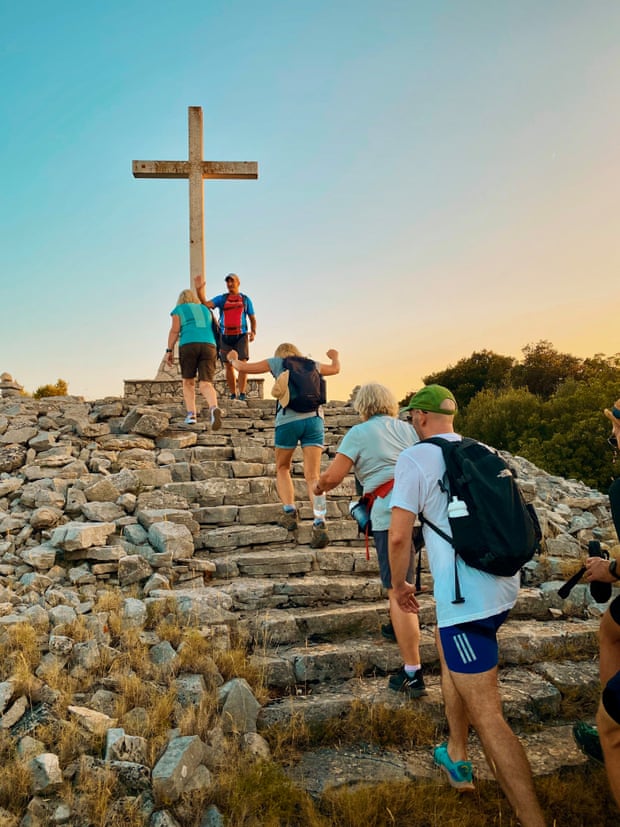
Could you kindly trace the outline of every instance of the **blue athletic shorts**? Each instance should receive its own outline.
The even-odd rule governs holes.
[[[602,703],[606,711],[613,720],[620,724],[620,670],[607,683],[602,692]],[[611,616],[615,623],[620,625],[620,596],[616,596],[610,605],[609,610]]]
[[[323,417],[317,416],[302,419],[298,419],[288,423],[276,426],[275,431],[275,447],[283,449],[294,449],[299,442],[303,448],[313,446],[322,448],[324,444],[324,424]]]
[[[471,674],[478,674],[487,671],[498,665],[498,648],[496,632],[505,620],[508,614],[508,610],[491,617],[462,624],[439,628],[440,638],[447,666],[451,672]]]
[[[392,589],[391,572],[389,563],[388,544],[388,530],[373,531],[373,537],[379,565],[381,583],[384,588],[388,589]],[[415,558],[413,544],[406,578],[409,583],[414,584],[414,564]]]
[[[602,692],[602,704],[608,714],[616,723],[620,724],[620,670],[608,681]]]

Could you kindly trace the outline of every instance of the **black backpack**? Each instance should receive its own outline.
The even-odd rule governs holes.
[[[317,411],[320,406],[326,402],[326,384],[324,379],[318,371],[314,360],[299,356],[290,356],[283,359],[283,368],[289,371],[288,385],[290,397],[287,407],[297,412],[303,413]]]
[[[499,454],[473,439],[465,438],[455,441],[432,437],[420,442],[434,444],[441,448],[446,466],[445,476],[437,482],[449,501],[455,497],[464,502],[469,512],[467,516],[449,517],[451,538],[420,514],[420,520],[450,543],[467,565],[497,576],[513,576],[533,557],[539,547],[542,534],[534,507],[525,503],[513,472]],[[455,561],[455,602],[463,602],[459,587]]]
[[[218,357],[221,357],[221,331],[220,326],[213,312],[210,308],[208,308],[211,318],[211,325],[213,334],[215,341],[216,353]]]

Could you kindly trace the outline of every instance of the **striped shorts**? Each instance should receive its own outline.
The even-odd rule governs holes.
[[[451,672],[473,674],[485,672],[498,665],[498,654],[497,631],[508,615],[508,610],[491,617],[451,626],[439,628],[440,638],[446,663]]]

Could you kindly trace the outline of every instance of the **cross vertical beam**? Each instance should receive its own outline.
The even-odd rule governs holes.
[[[137,178],[188,178],[189,187],[190,288],[194,290],[194,276],[203,274],[206,279],[205,254],[204,205],[204,180],[245,179],[258,179],[258,162],[219,162],[203,160],[203,120],[201,107],[188,107],[188,161],[132,161],[133,176]]]

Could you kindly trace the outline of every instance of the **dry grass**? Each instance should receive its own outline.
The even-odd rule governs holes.
[[[302,827],[329,827],[331,822],[321,815],[308,794],[299,790],[276,764],[262,761],[253,764],[240,762],[235,768],[234,774],[219,775],[212,799],[222,812],[227,813],[227,826],[232,827]],[[190,823],[186,827],[197,827],[198,822]],[[356,827],[366,823],[361,820]]]
[[[487,827],[494,825],[505,827],[517,827],[518,822],[511,808],[495,782],[477,782],[475,794],[461,795],[445,785],[429,782],[383,784],[354,790],[344,789],[333,791],[325,795],[318,805],[331,827],[389,827],[412,827]],[[611,800],[603,770],[586,768],[557,774],[535,781],[548,827],[618,827],[620,815]]]
[[[18,668],[23,676],[24,672],[33,673],[40,661],[41,655],[41,645],[36,631],[29,623],[20,623],[11,626],[3,632],[0,644],[0,680],[8,680]]]
[[[432,718],[417,706],[407,705],[396,708],[356,701],[345,715],[317,725],[309,725],[301,714],[293,714],[285,726],[273,726],[263,733],[276,760],[288,763],[303,751],[317,747],[370,742],[382,746],[391,746],[404,749],[411,749],[416,746],[434,744],[437,732],[436,725]]]
[[[31,796],[30,786],[31,782],[31,776],[26,764],[17,758],[15,740],[5,731],[0,729],[0,764],[1,768],[0,775],[0,807],[4,808],[13,812],[23,812]]]

